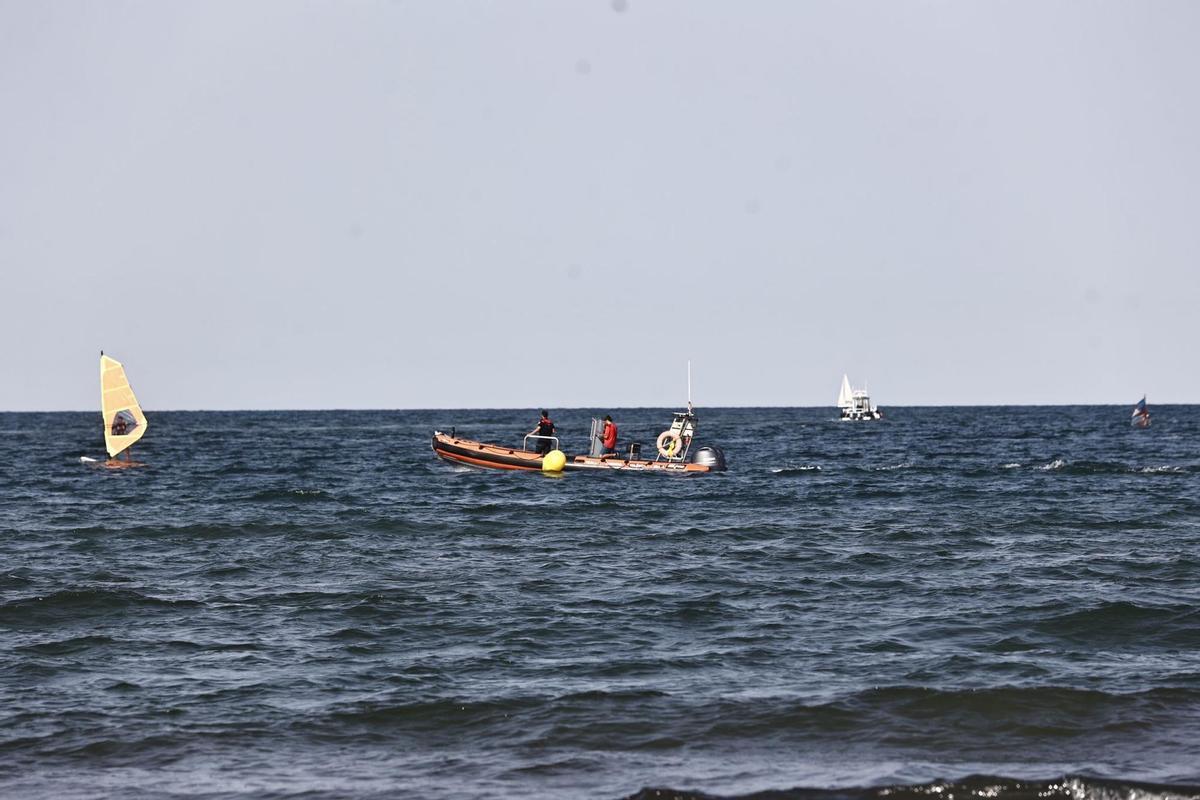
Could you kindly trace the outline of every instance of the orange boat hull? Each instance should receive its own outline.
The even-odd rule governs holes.
[[[512,470],[542,471],[542,454],[447,435],[435,430],[432,441],[432,448],[439,457],[451,462],[485,468]],[[704,474],[714,471],[706,465],[668,461],[653,461],[612,456],[602,458],[583,455],[568,457],[564,470],[571,471],[603,471],[642,472],[654,474]]]

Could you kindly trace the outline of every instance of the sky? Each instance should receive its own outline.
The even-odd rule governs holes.
[[[692,360],[696,405],[833,406],[843,372],[887,405],[1125,403],[1200,402],[1196,357],[1200,299],[1200,4],[1192,2],[1040,2],[599,0],[95,2],[0,0],[0,334],[7,346],[0,410],[96,409],[100,349],[122,361],[146,409],[578,407],[677,406],[686,399],[685,363]]]

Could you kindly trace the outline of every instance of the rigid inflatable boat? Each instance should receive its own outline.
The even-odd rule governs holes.
[[[598,430],[602,423],[594,419],[592,425],[592,450],[587,454],[564,457],[559,447],[559,437],[528,434],[519,448],[482,442],[439,431],[433,432],[432,449],[440,457],[448,461],[476,467],[499,469],[554,472],[563,471],[611,471],[659,474],[703,474],[725,470],[725,460],[720,448],[708,446],[698,448],[689,461],[697,419],[690,405],[688,411],[675,413],[671,426],[658,437],[656,459],[641,458],[640,444],[629,444],[625,453],[601,455],[598,446]],[[530,448],[530,440],[537,442],[545,438],[553,449],[544,454]]]

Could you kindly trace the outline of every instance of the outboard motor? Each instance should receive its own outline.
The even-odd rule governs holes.
[[[713,471],[726,471],[726,463],[724,455],[721,449],[713,446],[704,446],[697,450],[694,455],[692,461],[695,464],[709,467]]]

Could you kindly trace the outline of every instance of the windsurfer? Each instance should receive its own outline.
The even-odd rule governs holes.
[[[109,456],[107,464],[117,466],[136,466],[132,458],[132,445],[138,442],[146,432],[148,424],[130,387],[122,364],[109,356],[101,354],[100,364],[101,392],[101,412],[108,425],[104,430],[106,450]]]

